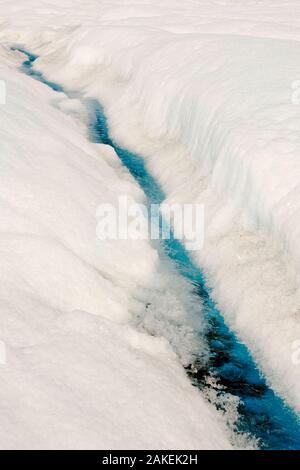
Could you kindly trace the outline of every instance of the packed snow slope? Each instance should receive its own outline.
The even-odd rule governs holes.
[[[28,0],[17,4],[1,0],[0,5],[0,41],[5,45],[20,44],[39,54],[36,66],[50,79],[60,82],[67,88],[79,90],[103,103],[114,139],[125,147],[133,149],[144,156],[150,170],[159,180],[170,201],[204,203],[206,213],[205,244],[202,251],[194,254],[196,261],[205,269],[214,297],[231,326],[250,348],[272,385],[299,411],[300,407],[300,366],[292,362],[293,342],[300,339],[299,287],[300,253],[298,241],[300,230],[299,198],[300,194],[300,113],[298,88],[300,76],[300,5],[298,1],[287,0],[159,1],[59,1]],[[144,256],[143,270],[143,278],[149,269],[148,259]],[[115,262],[114,269],[120,270],[120,263]],[[102,298],[97,286],[95,296]]]
[[[178,359],[167,340],[149,335],[130,326],[131,319],[138,314],[143,315],[147,301],[151,300],[155,314],[152,328],[167,328],[169,314],[176,331],[173,335],[170,324],[169,335],[175,349],[184,361],[191,352],[193,330],[191,322],[183,316],[196,307],[189,285],[167,270],[162,270],[157,253],[147,241],[96,242],[96,209],[101,202],[114,204],[119,194],[126,195],[133,201],[143,201],[143,194],[126,171],[122,169],[112,149],[104,145],[95,145],[88,142],[85,128],[78,119],[78,113],[82,112],[80,102],[72,100],[25,76],[18,69],[23,58],[1,47],[1,79],[7,83],[7,103],[0,108],[1,185],[0,276],[0,322],[1,340],[6,344],[6,364],[0,364],[0,412],[1,420],[0,445],[2,449],[101,448],[230,448],[225,424],[219,415],[190,384]],[[176,322],[183,326],[178,332]]]

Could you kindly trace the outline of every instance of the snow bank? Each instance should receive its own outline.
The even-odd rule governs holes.
[[[105,106],[115,138],[121,143],[145,155],[153,172],[159,179],[171,201],[196,201],[206,204],[206,242],[203,251],[198,254],[198,260],[205,269],[215,297],[231,326],[249,346],[271,382],[290,402],[300,409],[299,368],[292,362],[293,344],[300,336],[299,309],[299,279],[300,257],[298,238],[300,229],[299,206],[299,107],[294,104],[293,85],[300,75],[299,58],[299,5],[291,0],[274,2],[233,1],[165,2],[140,2],[138,7],[130,2],[88,2],[73,15],[67,3],[61,12],[56,13],[41,2],[39,17],[30,33],[25,31],[26,19],[6,17],[12,23],[5,28],[7,40],[21,41],[32,44],[42,57],[37,64],[49,77],[60,81],[70,88],[79,88],[91,96],[98,97]],[[67,26],[61,13],[69,12]],[[72,12],[76,3],[71,1]]]
[[[300,338],[299,308],[299,287],[300,250],[297,242],[300,228],[299,205],[299,106],[295,105],[294,84],[300,78],[299,55],[299,3],[292,0],[256,2],[252,0],[197,1],[140,1],[138,5],[128,1],[78,1],[52,2],[51,6],[46,2],[34,0],[21,7],[1,0],[3,42],[23,43],[42,55],[36,64],[48,77],[99,99],[104,104],[114,136],[121,143],[144,155],[152,171],[159,179],[170,201],[197,201],[205,204],[206,216],[205,247],[196,257],[205,270],[215,298],[227,320],[242,339],[248,344],[273,386],[300,410],[300,369],[292,362],[293,342]]]
[[[113,151],[105,146],[90,144],[87,139],[85,126],[78,121],[78,113],[83,114],[80,104],[17,71],[23,57],[1,46],[0,78],[5,81],[7,89],[6,105],[1,105],[0,145],[1,149],[0,178],[1,192],[0,265],[0,338],[6,349],[6,364],[0,364],[0,410],[1,420],[0,447],[4,449],[181,448],[230,448],[224,421],[189,382],[174,351],[186,362],[193,352],[194,328],[202,319],[185,316],[197,308],[189,285],[179,280],[176,274],[161,266],[158,254],[147,241],[127,242],[99,242],[96,237],[96,209],[101,202],[114,203],[120,194],[128,196],[133,201],[143,201],[142,192],[121,166]],[[143,328],[143,317],[147,302],[152,304],[152,321]],[[168,337],[174,348],[158,334],[169,326]],[[159,337],[148,336],[145,327],[155,331]],[[139,317],[141,323],[139,331],[134,327]]]

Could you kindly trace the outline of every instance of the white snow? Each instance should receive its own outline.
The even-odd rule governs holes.
[[[249,347],[271,383],[294,407],[300,410],[300,368],[292,362],[292,343],[300,338],[299,305],[300,251],[299,247],[300,109],[297,103],[297,82],[300,78],[299,39],[300,3],[292,0],[223,0],[190,0],[113,1],[56,1],[29,0],[24,6],[1,0],[0,40],[4,44],[19,43],[41,55],[35,65],[49,78],[99,99],[104,105],[114,137],[121,144],[142,154],[172,202],[197,202],[205,204],[206,220],[204,249],[196,255],[197,262],[204,268],[215,298],[228,322]],[[93,244],[93,210],[104,192],[107,197],[109,179],[112,199],[128,190],[136,198],[142,197],[133,183],[118,177],[114,185],[115,172],[110,168],[98,170],[99,155],[76,130],[63,133],[61,121],[47,122],[56,111],[49,107],[38,120],[39,125],[45,127],[52,138],[51,145],[38,138],[31,144],[61,155],[61,147],[67,147],[58,169],[53,159],[43,159],[43,184],[36,167],[32,167],[32,151],[22,144],[23,157],[4,177],[8,200],[21,207],[26,203],[26,215],[8,216],[16,231],[33,231],[27,215],[35,212],[47,238],[51,227],[54,240],[62,240],[68,250],[51,242],[51,248],[40,247],[40,242],[29,236],[28,245],[35,249],[38,265],[33,269],[32,248],[26,252],[26,244],[8,236],[5,245],[18,252],[18,261],[10,267],[14,280],[18,271],[21,279],[30,271],[28,283],[47,305],[63,310],[105,311],[125,325],[135,284],[151,285],[157,261],[149,245],[125,247],[130,254],[124,264],[119,261],[124,255],[122,244],[113,259],[110,252],[96,256]],[[30,185],[39,196],[38,203],[43,210],[36,208],[33,196],[19,196]],[[44,252],[48,277],[39,275]],[[16,154],[18,142],[13,137],[18,131],[12,129],[7,146],[13,141]],[[70,284],[64,285],[65,273],[56,266],[63,266],[70,274]],[[75,141],[84,154],[81,159],[73,149]],[[128,258],[137,263],[128,276]],[[8,178],[20,185],[20,191],[13,190]],[[54,296],[49,289],[49,281],[58,287]],[[104,281],[98,271],[109,272]],[[208,412],[197,394],[198,405]],[[60,213],[62,199],[67,208]],[[185,409],[186,423],[192,422]],[[212,441],[218,448],[217,439],[214,434]],[[11,126],[17,126],[18,122],[14,117]],[[119,280],[110,283],[111,276]],[[24,128],[23,119],[18,128]],[[40,135],[40,130],[30,134]]]
[[[79,103],[16,71],[24,57],[0,47],[1,63],[0,76],[7,86],[7,103],[1,107],[0,145],[1,149],[0,178],[1,191],[0,268],[0,338],[5,346],[6,364],[0,364],[0,449],[182,448],[230,448],[229,435],[222,418],[189,382],[174,350],[178,353],[182,362],[189,362],[195,342],[194,327],[200,328],[199,307],[193,299],[190,286],[182,281],[168,267],[161,267],[158,255],[148,241],[115,241],[99,242],[96,237],[96,209],[101,202],[114,203],[120,194],[126,195],[134,201],[143,201],[143,194],[120,164],[112,149],[87,142],[85,125],[78,123]],[[142,329],[146,302],[151,302],[146,327],[158,336],[150,336]],[[163,327],[173,347],[160,335]]]

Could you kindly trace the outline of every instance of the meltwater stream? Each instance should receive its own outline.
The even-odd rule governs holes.
[[[191,282],[204,307],[208,325],[206,335],[210,353],[209,361],[203,366],[200,360],[186,369],[194,385],[202,389],[209,387],[207,377],[215,378],[219,386],[215,391],[221,395],[226,393],[238,398],[241,402],[238,406],[239,418],[235,429],[237,433],[247,433],[256,438],[261,449],[293,450],[300,449],[300,422],[298,417],[268,385],[258,368],[246,346],[241,343],[225,323],[223,318],[211,297],[210,292],[200,268],[195,265],[182,243],[172,237],[161,241],[161,246],[180,274]],[[101,105],[95,100],[84,101],[89,104],[92,117],[90,125],[90,135],[91,141],[111,145],[122,162],[144,191],[149,203],[160,204],[164,201],[165,196],[160,186],[148,171],[143,158],[119,146],[110,136],[106,119]],[[39,72],[33,69],[33,64],[37,57],[18,47],[12,49],[17,50],[27,56],[27,60],[22,64],[22,71],[45,84],[58,92],[65,92],[60,85],[49,81]]]

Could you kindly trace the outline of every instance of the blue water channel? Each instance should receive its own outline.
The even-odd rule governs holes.
[[[201,269],[194,263],[188,252],[180,241],[172,237],[160,241],[162,249],[174,265],[179,273],[192,284],[195,294],[201,298],[201,312],[205,311],[207,326],[205,334],[209,347],[209,360],[202,364],[200,359],[186,368],[187,373],[195,386],[201,389],[208,387],[207,377],[214,377],[223,389],[215,388],[218,394],[226,393],[239,398],[240,402],[238,406],[239,416],[235,431],[237,433],[247,433],[259,440],[259,448],[267,450],[300,450],[300,422],[298,417],[294,412],[268,385],[246,346],[242,344],[226,324],[222,315],[212,299],[210,290]],[[85,100],[89,105],[91,115],[90,130],[90,138],[92,142],[106,144],[113,147],[120,160],[143,190],[150,204],[161,204],[165,199],[165,194],[156,179],[149,173],[145,160],[140,156],[121,147],[111,138],[106,118],[102,106],[95,100]],[[50,87],[57,92],[64,92],[68,95],[61,86],[46,79],[43,74],[35,70],[33,65],[37,57],[22,48],[16,47],[12,49],[24,53],[27,57],[22,66],[22,71]]]

